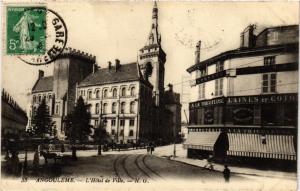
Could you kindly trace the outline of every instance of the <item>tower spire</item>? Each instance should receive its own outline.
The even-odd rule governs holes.
[[[152,25],[150,33],[148,38],[148,42],[147,45],[150,45],[155,44],[160,45],[161,38],[160,35],[158,31],[158,12],[157,3],[158,2],[154,1],[154,5],[152,11]]]

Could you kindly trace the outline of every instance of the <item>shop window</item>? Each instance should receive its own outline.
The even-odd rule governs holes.
[[[264,57],[264,66],[276,65],[275,64],[275,56],[267,56],[269,57]]]
[[[125,120],[121,119],[123,120],[120,120],[120,126],[125,126]]]
[[[131,119],[129,122],[130,127],[131,126],[134,126],[134,119]]]
[[[276,91],[276,73],[271,73],[269,74],[263,74],[262,79],[262,93],[275,93]]]
[[[116,121],[117,120],[113,119],[111,121],[111,126],[115,126],[116,125]]]
[[[268,104],[270,105],[264,104],[266,105],[262,105],[261,115],[262,119],[261,119],[263,124],[266,125],[272,125],[276,124],[277,116],[277,109],[275,104]]]
[[[215,82],[215,96],[222,96],[223,94],[223,78],[219,79],[216,79]]]
[[[261,110],[259,105],[254,105],[254,121],[253,121],[255,125],[259,125],[261,122]]]
[[[219,106],[215,106],[214,109],[214,124],[222,124],[222,120],[223,114],[222,109],[223,111],[223,107]]]
[[[213,108],[205,108],[204,113],[204,124],[213,124],[214,122],[214,113]]]

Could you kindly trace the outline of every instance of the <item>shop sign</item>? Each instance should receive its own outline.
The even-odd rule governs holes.
[[[286,103],[297,102],[297,99],[298,95],[296,94],[273,94],[269,95],[265,95],[251,96],[247,96],[229,97],[227,99],[227,103],[228,105],[241,104],[251,104],[278,103]]]

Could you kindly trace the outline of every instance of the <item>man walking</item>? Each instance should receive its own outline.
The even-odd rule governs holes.
[[[225,182],[229,182],[230,176],[230,171],[227,165],[226,164],[223,172],[223,174],[225,181]]]

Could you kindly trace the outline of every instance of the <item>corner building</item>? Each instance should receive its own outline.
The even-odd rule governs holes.
[[[192,100],[189,104],[189,121],[187,141],[184,145],[188,152],[188,157],[207,157],[211,155],[221,158],[273,159],[296,161],[297,139],[298,85],[298,26],[294,25],[273,27],[267,28],[257,34],[253,25],[249,25],[241,34],[241,43],[240,48],[224,52],[206,60],[200,62],[201,41],[196,48],[196,60],[194,65],[186,70],[193,76],[192,88]]]

